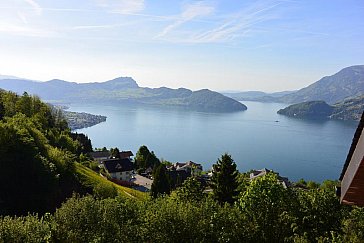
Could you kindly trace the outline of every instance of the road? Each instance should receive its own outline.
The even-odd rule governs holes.
[[[137,174],[135,176],[135,180],[134,178],[133,183],[139,186],[138,188],[134,188],[143,191],[149,191],[153,182],[154,181],[150,179]]]

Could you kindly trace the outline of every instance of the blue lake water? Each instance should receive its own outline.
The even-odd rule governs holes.
[[[274,103],[242,102],[249,107],[247,111],[232,113],[207,113],[179,110],[129,106],[123,105],[115,106],[88,104],[70,104],[70,110],[107,116],[107,121],[92,127],[79,130],[78,131],[86,134],[91,138],[93,147],[117,147],[122,150],[131,150],[135,153],[141,145],[147,145],[149,149],[154,151],[157,157],[173,162],[183,162],[191,160],[202,164],[205,170],[209,169],[224,152],[231,154],[240,172],[264,168],[272,169],[294,181],[301,178],[320,182],[326,179],[338,179],[352,140],[358,122],[303,120],[285,117],[276,113],[280,109],[287,105]]]

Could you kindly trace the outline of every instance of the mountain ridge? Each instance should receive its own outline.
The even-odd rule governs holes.
[[[364,93],[364,65],[354,65],[342,69],[338,72],[332,75],[324,77],[308,86],[301,89],[294,93],[286,95],[278,99],[282,102],[287,103],[297,103],[301,102],[318,100],[322,100],[330,104],[334,104],[346,98],[351,97],[358,96]]]
[[[358,96],[364,94],[364,65],[355,65],[344,68],[332,75],[325,76],[317,81],[307,86],[295,91],[286,91],[271,93],[267,93],[259,91],[233,92],[223,92],[225,95],[238,100],[265,102],[273,102],[290,104],[294,104],[309,101],[315,101],[322,100],[332,105],[347,98]]]
[[[233,99],[216,92],[207,89],[196,91],[192,91],[185,88],[173,89],[165,87],[156,88],[140,87],[134,79],[130,77],[120,77],[103,82],[85,83],[78,83],[55,79],[43,82],[39,82],[21,79],[8,79],[0,80],[0,88],[12,91],[21,94],[26,91],[26,92],[40,96],[43,100],[50,100],[58,102],[66,101],[69,102],[75,102],[118,103],[124,103],[165,106],[170,106],[199,111],[214,112],[225,112],[242,111],[248,109],[245,105]]]

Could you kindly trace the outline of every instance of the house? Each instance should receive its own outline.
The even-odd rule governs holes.
[[[90,152],[89,155],[96,161],[100,164],[102,164],[103,161],[108,159],[112,156],[111,155],[109,151],[96,151],[94,152]]]
[[[261,170],[253,170],[250,174],[250,180],[252,180],[259,177],[263,176],[271,172],[275,173],[278,177],[278,181],[282,184],[284,188],[291,186],[291,185],[287,177],[281,177],[279,174],[279,173],[274,172],[271,170],[264,168]]]
[[[198,164],[194,162],[190,161],[184,163],[180,163],[178,162],[169,167],[171,170],[172,166],[176,171],[182,171],[182,170],[186,172],[187,174],[192,175],[199,175],[202,171],[203,169],[201,164]]]
[[[363,111],[360,121],[353,138],[352,143],[340,176],[341,186],[340,199],[341,203],[351,205],[364,206],[364,136],[363,132],[364,124],[364,113]]]
[[[116,179],[122,181],[127,181],[127,182],[131,181],[133,173],[134,168],[134,164],[128,158],[124,158],[122,159],[111,159],[105,160],[103,161],[104,167],[113,179]]]
[[[131,159],[132,155],[133,156],[135,155],[131,152],[133,151],[123,151],[119,152],[119,155],[121,159],[122,159],[126,158]]]

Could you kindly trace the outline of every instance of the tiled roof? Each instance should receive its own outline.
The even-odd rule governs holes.
[[[110,157],[110,152],[108,151],[98,151],[94,152],[91,152],[89,153],[91,157],[95,159],[98,158],[106,157]]]
[[[125,158],[121,159],[112,159],[106,160],[103,162],[104,166],[109,173],[122,172],[127,171],[131,171],[134,169],[134,165],[129,159]]]
[[[135,155],[131,152],[133,151],[123,151],[119,153],[121,159],[122,158],[128,158],[132,156],[133,156]]]

